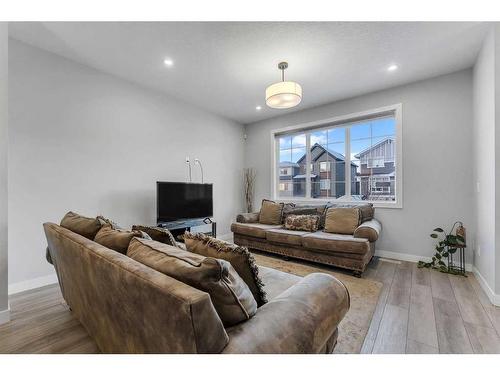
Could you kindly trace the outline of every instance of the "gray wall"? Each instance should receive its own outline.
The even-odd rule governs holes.
[[[473,89],[474,105],[473,142],[474,178],[473,183],[475,189],[474,204],[475,202],[476,249],[474,261],[476,267],[489,285],[492,290],[495,285],[495,254],[496,250],[495,241],[495,131],[495,40],[493,29],[485,40],[474,68],[474,82]]]
[[[8,278],[7,257],[8,259],[7,222],[8,217],[7,210],[7,190],[7,177],[8,173],[7,168],[7,158],[8,154],[7,149],[8,145],[7,136],[7,106],[8,98],[7,94],[8,86],[7,82],[8,76],[8,63],[7,56],[8,52],[7,39],[7,23],[0,22],[0,322],[6,317],[6,313],[1,313],[8,309],[8,298],[7,294],[8,288]]]
[[[9,198],[9,270],[9,283],[16,283],[43,276],[54,272],[44,259],[45,239],[41,224],[47,221],[58,222],[69,209],[91,216],[103,214],[125,226],[137,223],[154,224],[156,216],[155,185],[156,180],[186,181],[185,156],[201,158],[205,169],[205,182],[214,182],[214,215],[218,222],[218,233],[228,233],[231,220],[242,210],[243,126],[163,95],[102,73],[11,39],[9,47],[9,119],[10,123]],[[198,171],[193,165],[193,176],[199,181]]]
[[[403,103],[403,152],[404,196],[402,209],[376,209],[376,217],[383,223],[383,233],[377,244],[377,249],[418,256],[431,256],[433,252],[433,242],[429,235],[430,231],[437,226],[449,228],[454,221],[462,220],[469,231],[469,235],[473,235],[473,203],[471,142],[472,134],[472,73],[470,69],[451,74],[306,110],[247,125],[245,129],[247,136],[245,151],[246,166],[257,168],[256,201],[259,208],[261,198],[270,198],[271,159],[270,150],[270,130],[372,109],[398,103]]]

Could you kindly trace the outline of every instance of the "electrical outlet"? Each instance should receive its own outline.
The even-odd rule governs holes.
[[[481,255],[481,251],[479,243],[476,247],[476,252],[479,257]]]
[[[480,193],[480,183],[478,182],[476,182],[476,193]]]

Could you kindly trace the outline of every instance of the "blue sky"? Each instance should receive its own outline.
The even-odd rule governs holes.
[[[350,126],[351,144],[351,160],[355,161],[354,155],[389,136],[395,136],[395,122],[394,118],[383,118],[359,123]],[[337,127],[333,129],[316,131],[311,134],[311,145],[318,143],[329,149],[344,155],[345,149],[345,127]],[[296,162],[305,154],[306,138],[305,134],[299,134],[290,136],[280,137],[280,161],[289,161]]]

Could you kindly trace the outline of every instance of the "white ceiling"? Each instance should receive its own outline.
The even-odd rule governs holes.
[[[457,22],[452,23],[324,22],[141,22],[134,23],[126,22],[31,22],[27,23],[10,23],[9,28],[12,37],[103,71],[164,92],[170,95],[241,123],[248,123],[354,96],[470,67],[472,67],[489,24]],[[285,77],[300,83],[303,88],[303,101],[298,107],[286,110],[269,109],[264,104],[264,93],[266,86],[281,79],[276,63],[284,60],[290,63]],[[168,70],[162,62],[168,55],[176,64]],[[391,74],[386,68],[394,62],[401,68]],[[260,113],[254,108],[258,105],[262,106]]]

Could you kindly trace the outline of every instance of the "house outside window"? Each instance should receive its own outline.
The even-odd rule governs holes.
[[[276,181],[273,189],[275,199],[323,200],[328,201],[339,199],[346,201],[368,201],[379,207],[402,207],[402,153],[401,136],[402,132],[401,105],[395,105],[375,110],[327,120],[319,124],[298,126],[273,131],[272,136],[274,140],[276,166],[273,173]]]

